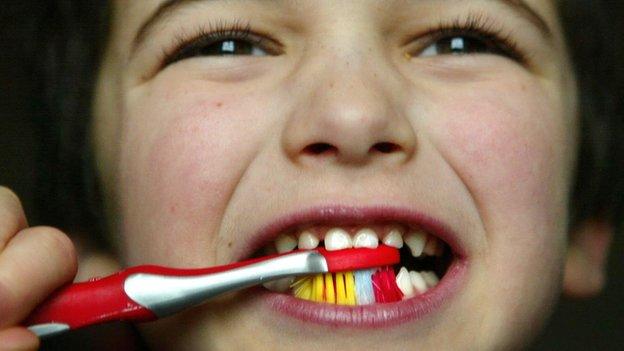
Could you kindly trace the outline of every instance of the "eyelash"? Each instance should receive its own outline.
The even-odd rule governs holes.
[[[164,50],[160,62],[163,62],[162,67],[166,66],[188,57],[188,53],[194,50],[198,50],[204,47],[226,39],[239,40],[246,40],[256,45],[262,46],[266,40],[261,36],[252,36],[250,22],[239,19],[233,22],[221,21],[215,23],[209,22],[208,27],[200,26],[192,36],[178,35],[174,40],[173,46],[171,45],[174,49],[170,51]]]
[[[470,37],[481,40],[510,58],[522,64],[527,64],[529,58],[519,47],[516,41],[512,39],[512,33],[504,30],[502,26],[489,17],[478,14],[471,14],[467,17],[460,17],[450,21],[442,21],[424,31],[424,34],[419,34],[418,38],[427,37],[425,48],[444,38],[461,36]],[[266,39],[268,35],[252,32],[250,22],[239,19],[232,22],[220,21],[199,27],[192,36],[179,35],[174,39],[173,50],[163,50],[162,57],[158,62],[162,62],[162,68],[188,57],[196,56],[198,50],[227,39],[245,41],[263,47],[271,39]]]
[[[497,49],[510,58],[522,64],[528,64],[529,58],[524,51],[520,49],[520,45],[513,39],[513,32],[505,30],[503,26],[491,18],[478,13],[474,13],[465,17],[457,18],[450,21],[442,21],[424,32],[420,37],[428,37],[426,46],[434,44],[437,41],[444,38],[462,36],[476,38],[481,40]]]

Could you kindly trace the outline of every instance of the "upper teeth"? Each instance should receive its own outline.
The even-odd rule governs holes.
[[[441,256],[443,252],[443,244],[435,237],[419,229],[411,229],[406,232],[401,226],[394,225],[392,226],[376,226],[381,228],[365,226],[355,229],[351,227],[347,228],[336,227],[330,228],[325,231],[319,228],[309,228],[299,231],[296,235],[286,234],[280,235],[275,241],[275,247],[278,253],[282,253],[291,251],[298,247],[300,249],[312,249],[317,248],[322,237],[326,249],[332,251],[354,247],[377,248],[381,237],[385,245],[401,248],[405,243],[414,257],[425,255],[432,256]]]
[[[359,230],[353,239],[354,247],[358,248],[359,247],[374,248],[378,247],[378,238],[376,233],[372,229],[364,228]]]
[[[419,231],[414,231],[405,236],[404,240],[410,249],[411,252],[414,257],[418,257],[422,254],[427,241],[427,236],[425,232]],[[437,241],[435,238],[431,237],[432,241]]]
[[[311,232],[309,231],[304,231],[299,235],[298,244],[299,249],[313,249],[317,247],[319,243],[319,241],[318,237]]]
[[[353,247],[353,242],[348,232],[340,228],[331,228],[327,233],[325,237],[325,248],[330,251],[344,249]]]
[[[282,253],[294,250],[297,246],[298,244],[297,240],[293,237],[289,235],[282,235],[276,239],[275,244],[278,253]]]

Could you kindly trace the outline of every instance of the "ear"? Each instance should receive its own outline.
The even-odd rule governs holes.
[[[614,230],[612,225],[604,219],[598,219],[594,218],[585,221],[578,226],[572,231],[565,267],[564,282],[563,284],[564,292],[567,296],[577,298],[585,298],[595,296],[601,292],[606,282],[606,273],[608,252]]]

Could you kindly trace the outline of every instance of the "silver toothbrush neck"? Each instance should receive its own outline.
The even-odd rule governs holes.
[[[184,309],[198,305],[208,299],[224,293],[245,288],[286,277],[329,272],[326,260],[321,254],[315,251],[306,251],[281,256],[271,259],[226,271],[198,276],[171,276],[141,273],[134,274],[125,279],[124,290],[128,297],[150,310],[158,317],[164,317]]]

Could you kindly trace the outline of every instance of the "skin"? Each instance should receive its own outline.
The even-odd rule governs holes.
[[[117,242],[125,265],[148,262],[174,266],[205,266],[231,262],[254,231],[280,215],[322,204],[370,205],[389,204],[419,209],[449,224],[464,239],[471,261],[468,282],[445,310],[429,318],[385,330],[329,332],[326,327],[292,322],[262,306],[254,296],[239,294],[185,314],[142,328],[154,349],[265,349],[318,349],[338,345],[351,350],[378,343],[400,351],[414,345],[452,349],[498,349],[521,345],[545,319],[559,291],[566,246],[566,210],[576,151],[576,101],[568,62],[553,6],[540,0],[531,3],[553,29],[553,39],[546,41],[532,24],[500,6],[487,1],[406,3],[393,1],[385,5],[375,1],[303,2],[298,6],[239,2],[190,5],[156,28],[137,51],[130,55],[132,38],[158,2],[115,2],[113,32],[100,78],[94,128],[95,144],[109,198],[110,210],[116,217]],[[402,39],[436,23],[436,13],[448,21],[471,11],[478,11],[521,29],[509,31],[531,60],[525,65],[500,55],[417,57],[427,43],[418,40],[402,46]],[[159,70],[159,55],[180,34],[217,19],[250,18],[252,28],[268,33],[286,48],[283,54],[271,56],[204,57],[182,60]],[[336,147],[334,153],[308,154],[304,147],[321,141]],[[382,141],[399,146],[392,154],[368,153],[371,146]],[[397,20],[395,16],[409,12],[421,15]],[[407,60],[405,52],[417,56]]]
[[[162,1],[120,1],[114,1],[112,31],[97,84],[92,135],[119,265],[151,263],[179,267],[200,267],[233,262],[257,229],[285,214],[324,204],[401,206],[421,211],[440,219],[457,232],[470,260],[467,281],[443,309],[417,322],[376,330],[337,329],[293,320],[267,308],[253,294],[233,294],[171,318],[140,326],[146,341],[154,349],[197,350],[356,349],[378,345],[393,351],[416,347],[455,350],[492,350],[521,348],[533,338],[547,318],[561,290],[567,257],[566,288],[583,296],[600,291],[600,278],[583,285],[587,278],[603,272],[605,245],[596,250],[595,239],[609,237],[610,228],[588,225],[571,237],[567,217],[569,191],[574,177],[578,138],[575,82],[553,1],[526,1],[547,22],[553,37],[545,38],[532,23],[493,1],[310,1],[290,2],[222,1],[189,4],[155,28],[136,51],[131,46],[138,29]],[[192,34],[202,23],[248,18],[253,32],[267,33],[283,47],[280,55],[188,58],[161,68],[163,50],[170,50],[177,35]],[[516,42],[529,59],[524,63],[496,54],[418,56],[429,44],[425,31],[441,19],[447,22],[476,12],[490,19]],[[71,262],[60,262],[57,279],[40,292],[42,297],[73,276]],[[311,155],[306,147],[317,142],[333,146],[332,151]],[[392,153],[368,152],[379,141],[396,145]]]

